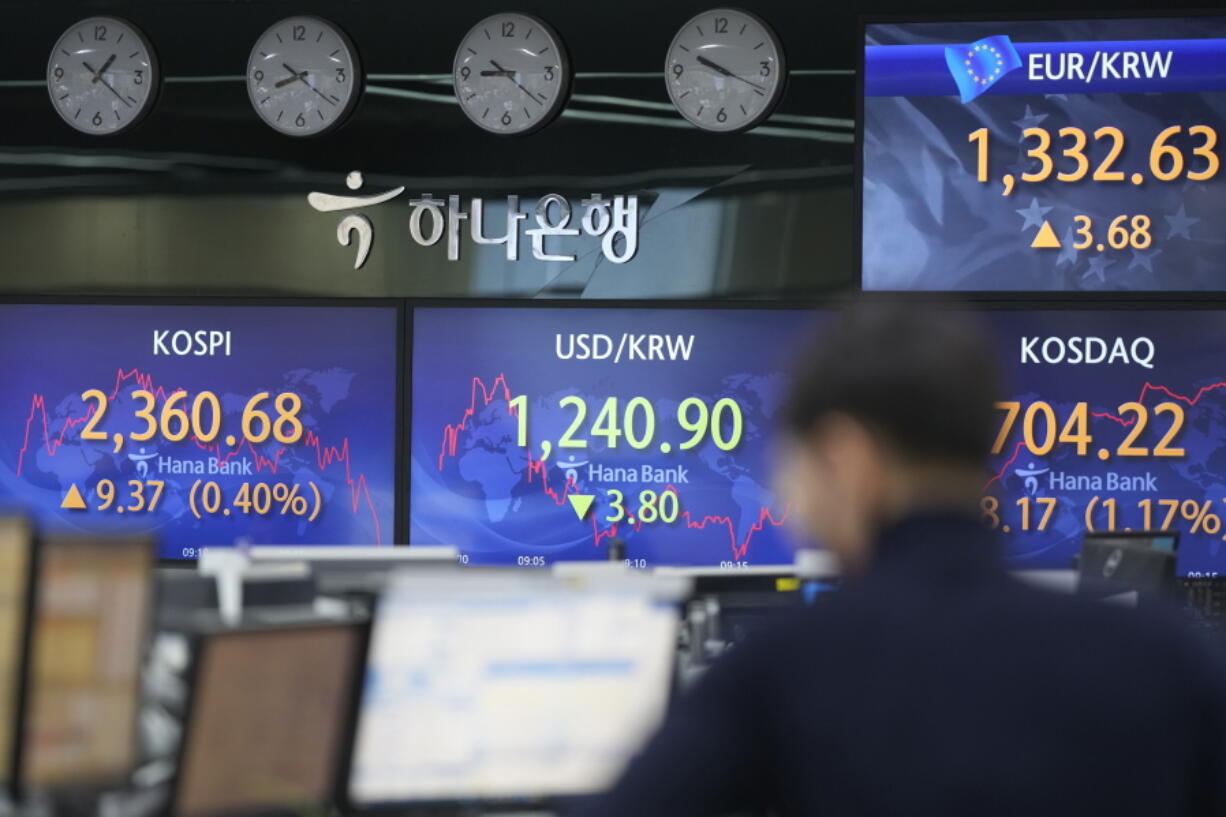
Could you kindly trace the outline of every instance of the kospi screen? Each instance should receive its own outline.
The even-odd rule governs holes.
[[[725,566],[790,563],[794,556],[781,530],[787,511],[771,489],[768,449],[792,351],[816,320],[813,312],[765,309],[640,309],[519,306],[483,308],[423,307],[413,313],[410,505],[410,544],[455,544],[467,563],[541,565],[557,560],[605,559],[612,540],[624,541],[626,558],[636,566],[679,565]]]
[[[879,290],[1219,290],[1226,287],[1216,215],[1226,203],[1226,187],[1222,182],[1220,137],[1226,127],[1226,17],[968,22],[875,23],[865,26],[862,134],[862,267],[864,287]]]
[[[391,306],[27,304],[0,304],[0,369],[5,375],[0,394],[0,502],[32,510],[46,528],[89,532],[148,531],[158,537],[161,558],[194,558],[204,548],[237,542],[288,544],[392,544],[394,536],[398,310]]]

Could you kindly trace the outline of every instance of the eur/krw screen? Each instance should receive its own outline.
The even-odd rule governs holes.
[[[1217,216],[1226,200],[1221,171],[1222,137],[1226,123],[1226,18],[1086,19],[974,22],[874,23],[865,28],[862,117],[863,279],[865,288],[879,290],[1221,290],[1226,285]]]

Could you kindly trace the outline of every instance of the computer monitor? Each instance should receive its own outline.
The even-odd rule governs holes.
[[[610,785],[661,718],[670,693],[678,624],[677,609],[623,584],[582,589],[542,574],[500,574],[467,574],[456,579],[397,577],[381,600],[373,628],[364,688],[358,714],[348,787],[348,802],[359,809],[376,805],[535,799],[595,793]]]
[[[1078,595],[1099,599],[1135,593],[1139,604],[1169,593],[1175,585],[1177,534],[1162,532],[1089,534],[1084,538],[1078,564]]]
[[[19,722],[22,703],[23,680],[28,649],[34,537],[31,525],[24,516],[0,516],[0,784],[11,789],[15,778],[20,732]]]
[[[304,813],[324,807],[336,791],[337,776],[362,655],[365,625],[350,623],[321,623],[258,629],[219,631],[202,636],[196,653],[190,699],[170,812],[182,817],[269,813]]]
[[[32,633],[32,653],[28,669],[19,781],[23,788],[56,789],[121,782],[135,767],[138,756],[136,725],[141,688],[140,680],[152,604],[153,541],[141,539],[90,537],[47,538],[39,546]]]

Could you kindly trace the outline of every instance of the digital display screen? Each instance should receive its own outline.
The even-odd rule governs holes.
[[[198,659],[189,720],[180,757],[173,813],[189,817],[274,811],[305,813],[322,807],[333,794],[360,649],[360,630],[353,625],[216,633],[205,637]]]
[[[782,531],[789,511],[773,493],[769,451],[794,352],[819,320],[819,313],[798,310],[630,309],[551,307],[441,308],[416,309],[413,332],[414,379],[411,438],[411,543],[457,545],[470,563],[538,565],[559,559],[602,559],[613,536],[625,540],[627,559],[637,566],[775,564],[792,561],[791,537]],[[1226,563],[1226,459],[1219,442],[1226,419],[1226,321],[1219,310],[993,309],[982,316],[1002,355],[1004,396],[983,496],[984,521],[1002,533],[1010,563],[1019,569],[1069,568],[1086,531],[1179,531],[1178,569],[1182,575],[1217,575]],[[660,337],[652,360],[630,356],[634,338]],[[642,491],[652,491],[657,512],[642,520]],[[454,343],[455,326],[464,326],[465,343]]]
[[[1221,178],[1221,135],[1226,127],[1226,17],[969,22],[876,23],[865,26],[862,134],[862,274],[866,290],[1186,291],[1222,289],[1221,244],[1215,228],[1226,194]]]
[[[141,667],[151,605],[152,546],[140,540],[80,538],[43,540],[41,547],[24,740],[22,783],[40,788],[117,781],[134,770],[137,759],[137,713],[141,692]]]
[[[626,559],[635,567],[670,565],[733,566],[793,563],[793,549],[781,530],[788,512],[771,488],[770,445],[793,351],[815,322],[815,313],[797,310],[647,309],[552,307],[461,308],[425,307],[413,310],[410,544],[457,545],[464,563],[538,566],[557,560],[603,560],[613,539],[624,542]]]
[[[394,307],[221,306],[0,304],[0,368],[5,374],[5,388],[0,391],[0,499],[29,510],[52,531],[150,533],[158,539],[162,559],[196,558],[204,547],[232,545],[241,538],[256,544],[391,544],[394,540],[397,311]]]
[[[984,520],[1006,534],[1011,562],[1023,568],[1069,568],[1086,532],[1139,531],[1178,531],[1177,570],[1187,576],[1219,575],[1226,567],[1226,453],[1221,444],[1226,410],[1226,316],[1215,310],[1171,311],[1120,309],[1116,310],[992,311],[987,316],[1009,365],[1005,380],[1011,386],[998,411],[1000,422],[983,502]]]
[[[349,782],[350,799],[359,804],[538,797],[597,793],[611,785],[662,718],[670,694],[678,626],[677,608],[657,602],[644,591],[609,586],[575,589],[545,574],[516,572],[499,576],[411,577],[397,580],[380,601],[372,635]]]

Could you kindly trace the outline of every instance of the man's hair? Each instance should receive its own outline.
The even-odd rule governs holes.
[[[809,432],[831,413],[842,413],[862,422],[910,460],[960,464],[983,464],[995,432],[994,402],[998,393],[997,359],[991,344],[963,312],[949,309],[938,311],[919,303],[887,304],[860,301],[844,309],[804,351],[795,372],[793,389],[783,412],[788,429],[799,436]]]

